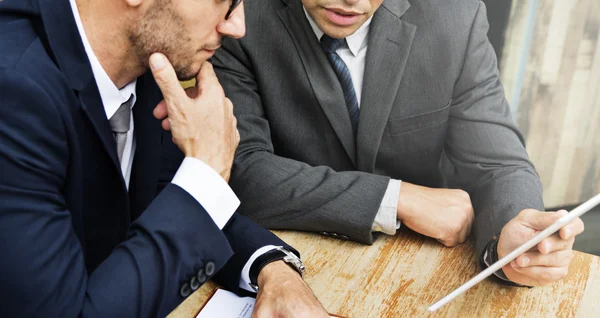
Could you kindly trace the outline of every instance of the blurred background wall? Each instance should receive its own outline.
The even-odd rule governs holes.
[[[526,138],[527,149],[540,175],[544,188],[544,200],[547,208],[565,207],[569,208],[586,200],[600,191],[600,0],[486,0],[490,25],[489,37],[499,57],[500,71],[508,99],[517,125]],[[579,240],[577,248],[600,255],[600,209],[585,215],[586,232]]]

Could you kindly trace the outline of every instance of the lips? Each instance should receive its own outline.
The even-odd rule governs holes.
[[[202,51],[206,52],[210,56],[214,55],[215,51],[221,46],[216,46],[218,47],[207,47],[202,49]]]
[[[352,25],[359,21],[362,14],[361,13],[353,12],[335,8],[325,8],[326,14],[329,20],[333,23],[342,26],[347,26]]]

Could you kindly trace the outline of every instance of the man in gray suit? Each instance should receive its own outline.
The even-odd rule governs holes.
[[[231,179],[232,186],[242,199],[242,212],[269,228],[314,231],[330,236],[371,244],[375,232],[393,235],[401,224],[452,247],[466,240],[473,224],[478,258],[483,266],[489,265],[562,216],[566,212],[544,213],[540,180],[525,151],[522,137],[514,126],[499,78],[495,55],[486,35],[488,26],[484,4],[474,0],[245,0],[248,36],[239,40],[226,39],[213,60],[219,78],[234,107],[241,138]],[[577,220],[496,273],[504,282],[526,285],[544,285],[564,277],[573,256],[572,249],[575,236],[583,231],[583,222]]]

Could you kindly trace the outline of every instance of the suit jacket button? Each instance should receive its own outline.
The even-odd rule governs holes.
[[[339,239],[344,240],[349,240],[349,237],[345,235],[339,235]]]
[[[180,295],[185,298],[189,296],[191,294],[191,290],[189,285],[188,283],[184,283],[181,288],[180,291]]]
[[[325,236],[329,236],[331,235],[327,232],[320,232],[320,234]]]
[[[193,291],[197,290],[200,286],[201,285],[198,280],[196,276],[194,276],[190,281],[189,285],[190,285],[191,290]]]
[[[215,273],[215,269],[216,267],[214,262],[210,261],[206,263],[205,270],[206,275],[210,277],[211,276]]]
[[[339,238],[339,235],[336,233],[332,233],[331,236],[333,236],[335,238]]]
[[[204,269],[199,269],[197,273],[196,277],[199,283],[199,284],[203,284],[207,281],[207,277],[205,273],[204,274]]]

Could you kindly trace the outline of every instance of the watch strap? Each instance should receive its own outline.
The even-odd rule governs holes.
[[[483,254],[483,262],[484,267],[488,267],[497,262],[498,260],[498,254],[497,250],[500,234],[493,236],[491,241],[487,245]],[[518,287],[528,287],[530,286],[521,285],[513,282],[509,279],[507,277],[502,269],[500,269],[494,273],[494,274],[502,284]]]
[[[285,261],[285,263],[297,272],[302,277],[303,273],[301,269],[297,268],[289,262],[284,259],[290,254],[294,255],[290,252],[286,253],[283,247],[278,247],[265,253],[257,258],[256,259],[251,266],[249,271],[250,285],[257,292],[258,288],[257,282],[260,271],[267,265],[273,262],[281,260]]]

